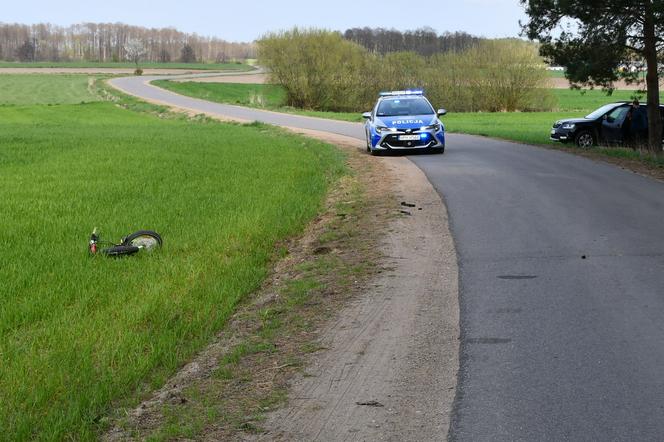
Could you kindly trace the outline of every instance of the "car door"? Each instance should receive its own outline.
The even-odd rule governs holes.
[[[623,142],[623,125],[629,109],[629,105],[619,106],[604,116],[602,123],[601,135],[604,140],[610,144]]]

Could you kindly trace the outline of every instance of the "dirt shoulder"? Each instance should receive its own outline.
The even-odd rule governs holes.
[[[445,206],[422,172],[405,157],[371,157],[365,154],[360,140],[328,133],[289,129],[337,145],[346,153],[350,174],[331,190],[324,210],[301,237],[280,246],[284,254],[261,289],[245,301],[215,341],[137,407],[118,406],[109,423],[111,430],[104,435],[105,440],[181,439],[214,440],[445,440],[455,391],[458,362],[458,298],[456,253],[449,229]]]
[[[458,364],[458,297],[456,256],[448,226],[445,206],[420,169],[404,157],[381,158],[391,182],[391,192],[399,203],[400,215],[392,219],[380,244],[385,269],[321,331],[320,344],[327,350],[313,355],[303,373],[298,374],[292,381],[289,405],[271,414],[265,425],[266,433],[253,438],[259,440],[386,440],[403,441],[442,440],[446,438],[455,387]],[[340,143],[339,137],[327,136],[326,141]]]
[[[552,88],[561,89],[568,89],[570,86],[569,81],[565,78],[557,77],[553,77],[548,80]],[[644,87],[644,85],[629,84],[622,80],[615,83],[615,89],[620,90],[638,90]]]

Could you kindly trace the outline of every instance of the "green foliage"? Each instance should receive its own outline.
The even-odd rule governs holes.
[[[269,35],[259,41],[259,55],[261,64],[271,69],[272,81],[285,87],[289,106],[331,111],[366,111],[374,104],[378,91],[423,87],[434,104],[455,111],[505,111],[546,109],[552,106],[550,98],[544,97],[536,90],[544,87],[548,77],[534,45],[517,40],[484,41],[466,51],[441,54],[426,58],[413,52],[394,52],[382,56],[369,53],[363,48],[343,39],[338,33],[316,30],[303,31],[295,30]]]
[[[16,49],[16,56],[19,60],[23,62],[34,61],[35,55],[35,46],[33,42],[29,41],[25,41],[23,44]]]
[[[432,57],[429,61],[430,69],[427,73],[425,87],[431,101],[454,111],[523,111],[546,110],[553,108],[555,103],[546,88],[549,77],[537,53],[537,49],[534,45],[513,39],[485,40],[465,52],[443,54]]]
[[[135,404],[135,397],[160,384],[192,354],[206,344],[231,313],[236,302],[260,285],[274,253],[274,243],[301,231],[318,210],[330,181],[343,171],[343,159],[332,147],[265,126],[246,126],[154,117],[125,110],[109,102],[71,105],[0,106],[0,244],[4,250],[0,264],[0,440],[92,440],[113,403]],[[165,247],[156,254],[122,259],[91,258],[86,252],[86,241],[93,226],[99,226],[107,239],[115,240],[131,231],[149,227],[162,233]]]
[[[269,34],[261,39],[259,50],[259,63],[269,69],[273,82],[282,85],[286,91],[288,105],[301,108],[336,111],[353,111],[364,107],[371,97],[375,96],[376,87],[369,71],[372,67],[372,61],[366,50],[354,43],[344,40],[338,32],[319,30],[311,30],[303,31],[296,28],[290,31]]]
[[[648,0],[603,0],[600,6],[586,0],[520,0],[526,7],[529,20],[523,27],[531,39],[537,39],[542,42],[542,53],[556,64],[567,67],[566,76],[573,82],[608,87],[621,76],[636,80],[637,73],[618,69],[621,65],[630,63],[644,56],[647,44],[647,27],[652,25],[654,32],[652,45],[661,45],[664,40],[664,2]],[[576,25],[560,33],[558,27],[567,20],[574,20]]]
[[[181,50],[181,54],[180,61],[183,63],[195,63],[196,61],[196,57],[194,49],[189,45],[188,44],[183,46]]]

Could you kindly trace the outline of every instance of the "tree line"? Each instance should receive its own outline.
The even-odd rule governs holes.
[[[36,61],[86,61],[109,62],[125,61],[127,56],[125,48],[128,41],[139,40],[145,48],[144,60],[150,62],[170,62],[181,61],[183,55],[187,55],[188,61],[209,62],[224,62],[254,58],[256,50],[254,43],[236,43],[217,38],[185,33],[172,28],[148,28],[120,23],[82,23],[65,27],[44,23],[29,25],[0,23],[0,60],[29,62]]]
[[[477,45],[482,39],[464,32],[445,33],[438,35],[436,31],[428,27],[403,32],[392,29],[362,27],[364,28],[352,28],[345,31],[343,35],[345,39],[357,43],[371,52],[383,55],[392,52],[412,51],[424,56],[429,56],[436,53],[455,52],[463,51]]]

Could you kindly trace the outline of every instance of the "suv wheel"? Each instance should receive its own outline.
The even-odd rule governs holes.
[[[587,131],[582,131],[576,135],[575,140],[575,144],[580,148],[584,149],[588,149],[592,147],[595,143],[594,137],[591,132]]]

